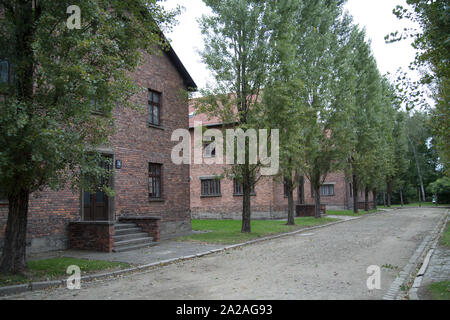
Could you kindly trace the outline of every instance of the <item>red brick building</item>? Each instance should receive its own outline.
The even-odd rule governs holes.
[[[171,142],[171,135],[174,130],[181,128],[188,128],[188,101],[179,93],[183,90],[196,90],[196,85],[172,49],[160,55],[146,55],[143,62],[133,75],[136,82],[147,90],[135,98],[142,103],[142,110],[126,109],[115,109],[114,116],[118,130],[110,139],[110,146],[100,150],[106,156],[111,157],[115,168],[111,183],[116,195],[109,198],[102,192],[91,194],[82,191],[73,193],[69,190],[57,192],[50,191],[33,195],[30,201],[27,242],[30,251],[44,251],[58,249],[72,248],[111,251],[120,243],[127,247],[141,243],[139,239],[150,235],[150,240],[159,240],[191,231],[190,212],[189,165],[174,165],[171,160],[171,150],[176,143]],[[8,204],[4,199],[0,204],[0,247],[2,246],[8,211]]]
[[[222,175],[227,164],[217,165],[197,164],[193,163],[190,168],[190,191],[191,195],[190,202],[191,213],[193,219],[242,219],[242,193],[238,183],[225,177],[217,181],[217,177]],[[284,186],[280,179],[276,177],[262,177],[255,186],[254,193],[251,198],[252,218],[257,219],[272,219],[287,218],[288,199],[285,193]],[[321,203],[326,205],[326,210],[344,210],[353,208],[353,196],[350,183],[343,172],[329,174],[321,189]],[[191,144],[193,150],[194,132],[194,122],[201,122],[203,126],[209,129],[222,129],[219,119],[210,119],[204,114],[196,114],[192,105],[190,111],[190,122]],[[303,185],[294,191],[294,200],[296,204],[314,204],[310,182],[305,177]],[[204,159],[215,157],[215,152],[204,143],[203,150]],[[372,194],[370,194],[369,202],[373,206]],[[361,193],[360,200],[364,199]],[[359,205],[363,207],[363,203]]]

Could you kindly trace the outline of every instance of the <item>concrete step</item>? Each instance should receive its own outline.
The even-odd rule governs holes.
[[[159,243],[155,242],[151,242],[149,243],[145,243],[139,244],[113,248],[113,252],[117,253],[122,252],[130,251],[139,249],[144,248],[155,246]]]
[[[115,235],[114,238],[115,242],[127,240],[142,238],[144,238],[148,237],[148,234],[143,232],[135,232],[137,233],[132,233],[120,235]]]
[[[115,234],[116,236],[121,235],[132,234],[140,232],[142,232],[142,229],[137,227],[133,227],[135,228],[130,228],[115,230]]]
[[[134,224],[127,223],[116,223],[114,226],[115,230],[127,229],[128,228],[133,228],[138,227]]]
[[[149,243],[153,242],[153,238],[151,237],[142,237],[144,238],[139,238],[127,240],[119,241],[115,241],[114,246],[115,247],[117,248],[126,246],[133,245]]]

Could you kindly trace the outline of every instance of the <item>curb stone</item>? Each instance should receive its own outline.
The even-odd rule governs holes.
[[[31,289],[31,284],[21,284],[23,285],[18,285],[3,287],[1,289],[0,294],[9,295],[17,294],[20,293],[28,291],[32,290]]]
[[[408,293],[408,298],[411,300],[420,300],[417,293],[421,286],[422,281],[431,259],[440,239],[444,231],[448,221],[448,211],[446,217],[439,231],[437,236],[436,236],[420,269],[416,275],[414,282],[411,288]]]
[[[383,300],[401,300],[407,297],[401,294],[401,287],[408,283],[412,279],[408,279],[416,272],[417,268],[426,258],[426,256],[430,247],[431,242],[433,247],[435,242],[439,239],[439,235],[445,226],[446,222],[448,218],[448,210],[440,220],[430,235],[426,236],[422,242],[411,257],[408,263],[399,274],[392,284],[387,293],[383,296]],[[414,293],[413,296],[414,299]]]
[[[252,240],[242,243],[228,246],[221,249],[215,249],[194,255],[184,256],[177,258],[155,262],[149,264],[137,266],[132,268],[116,271],[108,273],[89,275],[81,277],[81,282],[90,282],[111,277],[124,275],[139,271],[145,271],[145,270],[170,264],[189,260],[235,249],[254,244],[268,241],[291,236],[303,233],[309,231],[324,228],[351,221],[389,212],[391,211],[379,211],[373,213],[362,215],[349,220],[343,220],[301,229],[295,231],[261,238]],[[4,287],[0,287],[0,296],[7,296],[31,291],[35,291],[66,286],[67,280],[55,280],[57,281],[34,282],[27,284]],[[399,210],[396,208],[392,208],[392,211]]]

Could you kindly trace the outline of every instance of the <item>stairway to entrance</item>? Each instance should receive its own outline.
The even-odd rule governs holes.
[[[116,223],[114,226],[115,231],[113,252],[121,252],[134,250],[138,249],[157,245],[157,242],[154,242],[154,239],[151,237],[135,224],[131,223]]]

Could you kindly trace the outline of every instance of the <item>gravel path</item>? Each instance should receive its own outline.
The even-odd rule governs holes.
[[[377,299],[381,299],[421,242],[436,226],[447,210],[441,209],[422,208],[416,209],[399,210],[377,214],[316,230],[310,233],[296,235],[251,245],[238,249],[162,267],[139,274],[130,275],[117,279],[82,284],[82,289],[76,292],[61,288],[48,291],[28,292],[8,299],[197,299]],[[366,284],[367,278],[366,270],[370,265],[386,266],[382,268],[381,281],[381,290],[368,291]]]

